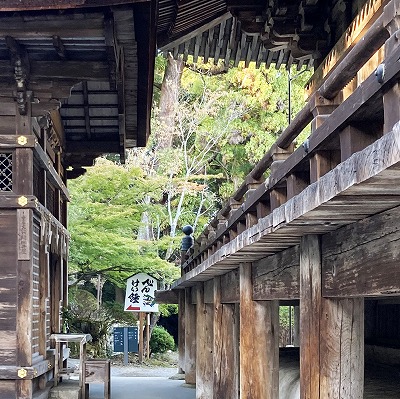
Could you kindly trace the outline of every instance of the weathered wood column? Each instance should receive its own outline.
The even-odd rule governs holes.
[[[236,313],[235,304],[221,304],[221,277],[214,277],[214,335],[213,364],[214,375],[213,382],[213,398],[218,399],[222,398],[237,399],[239,394],[239,377],[238,373],[239,361],[239,342],[238,331],[239,315]]]
[[[191,288],[186,288],[185,291],[185,382],[189,384],[196,384],[196,305],[192,304]]]
[[[196,321],[197,325],[196,332],[196,340],[197,344],[196,349],[196,399],[208,399],[213,398],[213,309],[212,305],[204,303],[204,284],[200,283],[197,287],[196,296]]]
[[[301,399],[323,399],[327,398],[344,399],[363,399],[363,376],[364,372],[363,349],[364,336],[363,331],[364,314],[363,309],[363,298],[334,300],[323,298],[321,294],[321,250],[319,237],[315,235],[302,237],[300,252],[300,325],[301,329],[300,344],[300,381]]]
[[[178,373],[184,373],[185,369],[185,290],[179,290],[178,297],[178,342]]]
[[[17,266],[17,291],[18,293],[17,302],[16,337],[17,337],[17,366],[23,368],[32,365],[32,301],[33,283],[32,250],[33,240],[32,233],[33,213],[32,209],[24,209],[27,203],[27,197],[33,195],[33,152],[32,148],[17,148],[15,151],[15,166],[16,176],[14,181],[15,183],[13,190],[19,197],[19,204],[21,208],[17,210],[17,229],[18,233],[17,252],[18,259]],[[16,134],[21,137],[28,137],[33,134],[31,116],[31,93],[27,93],[26,114],[21,116],[17,108],[16,117]],[[30,398],[32,395],[32,380],[16,380],[16,389],[18,398]]]
[[[247,263],[240,264],[240,399],[277,399],[279,394],[279,345],[278,341],[279,333],[279,306],[277,301],[253,301],[252,279],[251,264]]]

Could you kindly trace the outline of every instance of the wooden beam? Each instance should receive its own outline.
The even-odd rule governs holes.
[[[68,9],[92,7],[110,6],[143,2],[149,1],[151,0],[71,0],[60,0],[56,1],[52,0],[25,0],[22,2],[18,0],[5,0],[2,5],[2,11],[16,11],[39,10],[44,10],[53,9],[57,10]]]
[[[79,82],[83,80],[90,81],[94,81],[98,80],[105,81],[109,81],[109,67],[108,63],[100,61],[67,61],[31,61],[30,66],[30,78],[32,81],[43,80],[47,81],[51,80],[66,79],[73,79]],[[0,63],[0,79],[4,78],[8,79],[14,75],[14,70],[9,61],[2,61]]]
[[[196,330],[196,399],[208,399],[213,397],[213,343],[214,339],[213,334],[213,320],[214,316],[213,309],[213,305],[207,304],[204,301],[204,284],[200,283],[197,287],[196,293],[197,297],[196,314],[196,321],[197,325]]]
[[[327,297],[371,297],[397,295],[400,290],[400,284],[398,268],[398,260],[400,253],[397,243],[400,238],[400,233],[398,229],[398,222],[400,215],[400,207],[396,208],[368,218],[340,229],[334,232],[322,236],[322,267],[323,295]]]
[[[253,263],[252,270],[253,286],[252,284],[253,300],[261,301],[270,300],[288,300],[299,299],[300,293],[300,278],[299,274],[300,262],[300,255],[299,246],[295,246],[260,260]]]
[[[251,264],[246,263],[240,265],[240,366],[239,370],[240,378],[240,398],[245,399],[249,398],[256,399],[278,399],[279,391],[279,346],[278,342],[279,332],[279,306],[277,301],[267,301],[259,302],[253,301],[252,294],[252,269]]]
[[[191,288],[187,288],[185,291],[185,369],[185,382],[189,384],[196,384],[196,306],[192,304],[191,295],[192,297]]]
[[[73,141],[69,140],[66,142],[65,153],[68,154],[84,154],[91,153],[95,154],[102,153],[118,153],[120,148],[119,147],[119,141],[115,140],[116,141],[107,140],[109,141],[99,141],[91,140]]]

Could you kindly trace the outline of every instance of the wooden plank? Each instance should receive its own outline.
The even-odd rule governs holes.
[[[33,135],[27,136],[26,135],[24,141],[20,141],[20,135],[13,134],[16,133],[15,132],[15,117],[13,117],[14,121],[14,128],[10,133],[12,132],[12,134],[8,134],[0,135],[0,147],[1,149],[5,149],[22,148],[34,147],[36,139]],[[0,124],[3,119],[4,118],[0,118]]]
[[[301,350],[300,373],[300,399],[320,399],[320,369],[319,365],[320,353],[320,326],[321,304],[321,259],[319,237],[315,235],[309,235],[302,238],[300,248],[300,344]]]
[[[398,295],[400,288],[400,275],[398,267],[398,260],[400,256],[400,250],[397,243],[400,238],[400,231],[398,222],[400,215],[400,207],[393,209],[342,228],[334,232],[322,236],[322,269],[323,295],[329,297],[357,297]]]
[[[222,303],[239,303],[240,299],[239,284],[239,269],[235,269],[221,276],[221,282],[223,289],[221,293],[221,299],[220,299]]]
[[[214,302],[214,280],[212,279],[209,280],[204,282],[204,302],[207,304],[213,304]]]
[[[224,397],[232,399],[238,399],[239,395],[239,378],[238,374],[239,360],[239,318],[235,311],[235,305],[231,304],[222,304],[221,299],[225,286],[221,282],[221,278],[217,276],[214,280],[214,316],[213,365],[214,374],[213,383],[213,393],[215,398],[220,398]]]
[[[320,349],[321,375],[320,388],[321,398],[356,399],[363,399],[364,389],[364,301],[362,298],[352,299],[335,300],[323,299],[320,329],[321,344]]]
[[[196,332],[196,399],[208,399],[213,397],[213,316],[213,305],[206,304],[204,300],[205,294],[204,284],[200,283],[197,288],[196,323],[197,323]]]
[[[240,365],[239,369],[240,379],[240,398],[269,399],[278,399],[279,391],[279,347],[278,342],[279,320],[278,301],[269,301],[257,302],[252,300],[252,280],[251,276],[252,272],[251,264],[240,264]]]
[[[32,241],[31,243],[32,221],[31,219],[32,215],[30,209],[17,209],[17,227],[18,237],[17,244],[18,256],[18,260],[30,260],[32,255]]]
[[[189,384],[196,384],[196,306],[192,304],[191,297],[191,289],[187,288],[185,291],[185,382]]]
[[[259,301],[272,300],[286,300],[299,299],[300,295],[300,255],[299,246],[295,246],[291,248],[265,258],[253,263],[252,269],[253,283],[252,287],[253,293],[253,300]]]
[[[15,382],[13,381],[0,380],[0,399],[8,399],[15,398],[16,393],[15,390]]]

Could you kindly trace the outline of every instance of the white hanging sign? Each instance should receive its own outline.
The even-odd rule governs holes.
[[[157,288],[157,280],[149,275],[145,273],[139,273],[135,275],[130,277],[127,281],[125,300],[125,311],[146,312],[158,312],[158,304],[155,303],[155,292]]]

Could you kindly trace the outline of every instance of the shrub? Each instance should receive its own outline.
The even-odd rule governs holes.
[[[150,349],[152,353],[164,353],[169,350],[175,350],[175,345],[173,337],[166,331],[163,327],[155,326],[152,333],[150,340]]]

